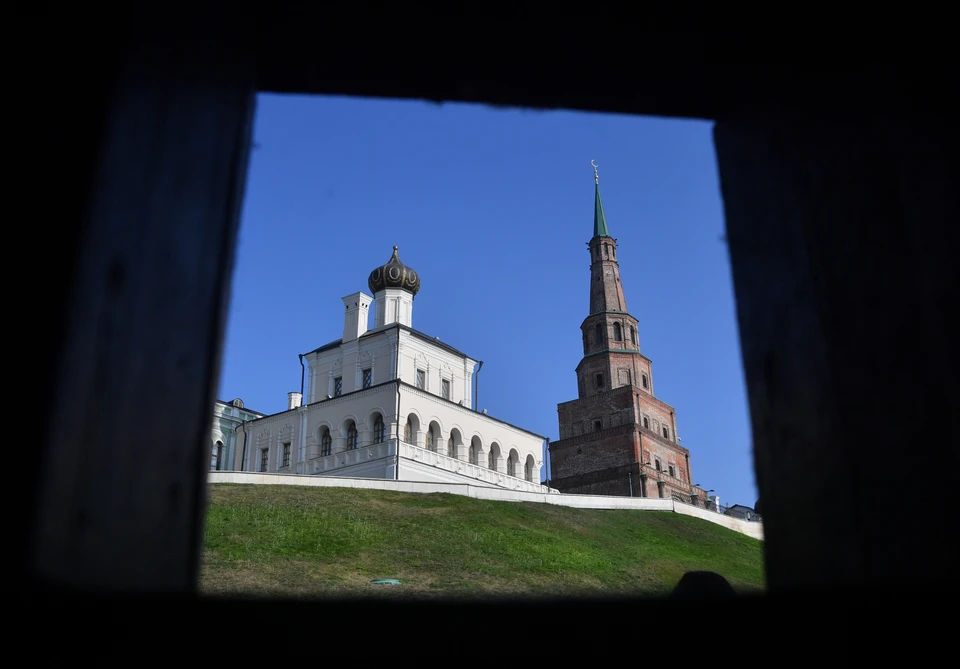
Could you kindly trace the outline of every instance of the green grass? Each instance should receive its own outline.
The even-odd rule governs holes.
[[[708,522],[669,512],[574,509],[544,504],[487,501],[446,494],[417,494],[341,488],[211,484],[201,585],[203,593],[309,597],[380,596],[425,597],[585,596],[658,595],[669,591],[687,570],[711,570],[723,575],[742,593],[764,588],[761,542]],[[370,584],[374,578],[397,578],[401,586]]]

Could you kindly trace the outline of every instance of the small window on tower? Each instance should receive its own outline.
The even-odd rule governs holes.
[[[441,394],[444,399],[450,399],[450,381],[445,379],[441,381]]]
[[[673,465],[669,465],[668,467],[669,471],[669,476],[676,478],[675,477],[675,470]]]
[[[648,429],[650,428],[649,419],[646,415],[643,418],[643,424],[644,428]]]
[[[595,420],[594,423],[594,430],[597,431],[601,431],[602,429],[602,422],[599,420]]]
[[[603,387],[603,375],[602,373],[598,373],[595,375],[596,387],[599,388]]]
[[[644,389],[648,389],[649,387],[648,382],[648,378],[646,374],[642,374],[642,385]]]
[[[657,457],[655,460],[655,467],[658,472],[662,471],[662,467],[661,462]]]
[[[630,329],[631,335],[631,340],[634,345],[638,344],[637,343],[636,329],[635,329],[632,325]]]
[[[662,429],[663,434],[664,438],[670,439],[669,438],[669,429],[665,426],[663,426]]]
[[[620,323],[614,323],[614,340],[620,342],[618,341],[622,341],[622,329]]]
[[[598,323],[595,328],[595,340],[598,345],[603,343],[603,325]]]

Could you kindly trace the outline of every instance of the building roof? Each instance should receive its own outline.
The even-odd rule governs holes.
[[[456,355],[473,360],[478,360],[472,357],[434,337],[405,325],[399,323],[395,323],[383,329],[369,330],[359,337],[359,339],[380,334],[394,328],[401,329],[408,332],[418,338],[434,345]],[[333,349],[341,345],[343,340],[341,338],[321,346],[302,355],[307,355]]]
[[[594,237],[610,237],[609,232],[605,218],[599,188],[598,182],[595,187],[595,203],[594,226]]]
[[[234,400],[229,401],[225,401],[217,399],[216,398],[215,402],[228,406],[239,409],[246,412],[258,415],[262,417],[266,416],[267,414],[250,409],[244,406],[238,407],[232,403]]]

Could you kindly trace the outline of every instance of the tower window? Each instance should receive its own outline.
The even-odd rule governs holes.
[[[372,369],[366,369],[362,371],[362,388],[368,388],[372,386]]]
[[[665,426],[663,426],[662,429],[663,434],[664,438],[670,439],[669,438],[669,429]]]
[[[614,340],[620,342],[618,341],[622,341],[622,329],[620,323],[614,323]]]
[[[661,462],[658,457],[655,460],[655,467],[658,472],[662,471],[662,467]]]
[[[646,374],[642,374],[642,385],[644,389],[649,389],[648,378]]]
[[[635,345],[637,344],[637,340],[636,329],[632,326],[630,327],[631,339],[632,343]]]
[[[603,374],[598,372],[595,376],[596,387],[599,388],[603,387]]]
[[[649,429],[650,425],[649,424],[649,419],[646,415],[643,418],[643,424],[644,428]]]
[[[340,396],[342,393],[342,377],[336,377],[334,380],[334,396]]]
[[[445,379],[441,381],[441,396],[445,399],[450,399],[450,381]]]
[[[602,429],[602,422],[599,420],[595,420],[594,423],[594,430],[597,431],[601,431]]]
[[[603,325],[598,323],[595,328],[595,340],[598,345],[602,344],[603,340]]]
[[[425,389],[425,371],[418,369],[416,373],[416,387],[420,389]]]
[[[669,471],[669,476],[676,478],[675,477],[675,470],[673,465],[669,465],[668,467]]]

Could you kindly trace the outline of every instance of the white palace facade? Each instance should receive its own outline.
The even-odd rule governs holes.
[[[409,481],[462,483],[534,492],[547,492],[540,480],[546,438],[479,412],[474,404],[473,379],[478,361],[412,327],[413,300],[420,288],[420,276],[400,262],[396,246],[389,262],[371,273],[367,284],[373,296],[361,291],[343,298],[345,307],[343,337],[300,356],[305,376],[305,399],[300,392],[288,393],[288,410],[242,422],[236,429],[235,447],[231,450],[233,469],[241,471],[389,479]],[[375,309],[374,328],[367,330],[370,306]]]

